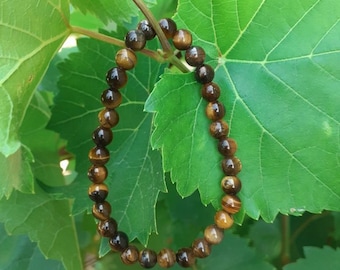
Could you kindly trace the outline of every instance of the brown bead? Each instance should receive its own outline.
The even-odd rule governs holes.
[[[205,57],[205,52],[202,47],[196,46],[192,46],[194,47],[191,47],[186,50],[185,57],[186,62],[191,66],[197,67],[202,65],[204,63]]]
[[[204,64],[196,68],[195,73],[195,78],[199,83],[204,84],[208,83],[212,81],[214,77],[214,70],[210,65]]]
[[[95,165],[103,165],[108,162],[110,158],[110,154],[108,150],[104,147],[100,147],[96,146],[90,150],[88,156],[91,163]]]
[[[120,49],[116,54],[115,59],[117,65],[122,68],[126,70],[129,70],[134,68],[137,62],[137,58],[135,53],[131,49],[125,48],[124,49]]]
[[[222,169],[225,175],[231,176],[235,176],[236,175],[241,171],[242,167],[241,161],[236,157],[230,157],[232,158],[227,158],[222,160],[221,165],[222,165]]]
[[[210,120],[215,121],[222,119],[225,115],[225,109],[223,104],[217,101],[213,102],[209,102],[206,108],[206,114],[207,116]]]
[[[140,30],[144,33],[146,40],[150,40],[154,38],[156,35],[156,33],[150,23],[146,20],[141,20],[137,26],[137,29]]]
[[[238,193],[241,189],[242,184],[238,177],[234,176],[225,176],[221,181],[221,187],[226,194],[234,194]]]
[[[211,251],[211,247],[209,243],[203,238],[199,238],[199,239],[194,240],[192,244],[192,249],[195,256],[199,258],[204,258],[210,255]]]
[[[106,80],[109,86],[113,89],[119,89],[123,87],[127,82],[127,75],[124,69],[123,69],[119,67],[114,67],[107,72],[106,76]]]
[[[177,263],[181,266],[185,268],[188,268],[194,265],[196,261],[193,251],[191,248],[182,248],[177,251],[176,256]]]
[[[110,219],[100,221],[98,224],[98,228],[97,229],[99,233],[102,237],[112,237],[117,231],[117,222],[112,218],[108,218]]]
[[[187,30],[186,30],[181,29],[176,31],[173,38],[173,42],[175,47],[180,50],[185,50],[189,48],[191,46],[192,42],[192,37],[191,33]]]
[[[177,26],[175,22],[172,19],[168,18],[164,18],[166,19],[161,19],[159,22],[159,26],[160,26],[167,39],[173,38],[174,35],[177,30]]]
[[[146,44],[146,40],[144,32],[138,29],[134,30],[131,30],[126,34],[125,39],[125,46],[135,51],[139,51],[143,49],[144,48]]]
[[[101,220],[105,220],[109,218],[110,218],[111,210],[111,205],[106,201],[98,203],[97,203],[93,205],[92,209],[92,213],[95,218]]]
[[[229,127],[227,123],[226,122],[222,120],[219,120],[212,123],[211,122],[210,128],[210,132],[211,136],[212,136],[217,139],[223,137],[223,136],[227,136],[229,131]]]
[[[139,252],[137,248],[133,245],[129,245],[128,248],[127,248],[122,252],[120,256],[123,263],[127,265],[133,264],[134,263],[138,261],[139,257]]]
[[[92,165],[89,169],[87,174],[89,179],[94,183],[97,184],[103,183],[107,177],[108,173],[108,172],[105,166],[96,165]]]
[[[236,141],[231,138],[223,137],[222,136],[219,140],[218,145],[218,150],[222,155],[226,157],[230,157],[234,155],[237,149],[237,146]]]
[[[109,243],[111,250],[117,252],[123,252],[129,245],[129,241],[128,237],[125,233],[121,231],[118,231],[110,238]]]
[[[102,104],[108,109],[113,109],[117,107],[121,104],[122,100],[122,96],[120,92],[118,90],[114,89],[108,89],[102,92],[101,98]]]
[[[113,134],[111,130],[111,129],[106,128],[102,127],[97,127],[99,128],[95,129],[92,135],[92,139],[94,143],[98,146],[106,146],[111,143],[111,142],[113,138]]]
[[[173,250],[165,248],[166,249],[163,249],[158,253],[157,258],[158,264],[163,268],[169,268],[173,266],[175,264],[176,260],[176,255]]]
[[[107,128],[111,128],[117,125],[119,121],[119,116],[117,112],[113,109],[103,109],[103,110],[99,112],[98,117],[99,122],[101,126]]]
[[[227,229],[231,227],[233,225],[234,221],[231,215],[228,213],[222,210],[221,210],[217,212],[216,213],[214,218],[215,222],[215,223],[219,228],[223,229]]]
[[[157,262],[157,256],[156,252],[150,249],[144,249],[140,251],[139,258],[140,265],[145,268],[151,268],[155,266]]]
[[[220,96],[220,89],[218,85],[212,82],[206,84],[204,84],[201,89],[201,94],[204,99],[210,102],[213,102],[217,100]]]
[[[233,214],[238,213],[241,208],[241,202],[239,198],[235,195],[232,195],[228,194],[224,196],[221,201],[222,208],[228,213]]]
[[[88,194],[90,199],[97,203],[104,202],[108,194],[108,188],[105,184],[101,183],[101,184],[91,184],[88,190]]]
[[[221,228],[217,227],[218,226],[214,224],[207,226],[204,232],[204,237],[206,241],[210,244],[219,244],[222,240],[224,235],[224,231]]]

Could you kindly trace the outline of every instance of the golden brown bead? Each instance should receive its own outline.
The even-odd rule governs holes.
[[[226,194],[234,194],[238,193],[241,189],[242,184],[238,177],[234,176],[225,176],[221,181],[221,187]]]
[[[204,237],[206,241],[210,244],[215,245],[213,244],[218,244],[223,240],[224,232],[221,228],[217,227],[218,226],[214,224],[207,226],[204,232]]]
[[[109,243],[111,250],[117,252],[123,252],[129,245],[129,241],[128,237],[125,233],[121,231],[118,231],[110,238]]]
[[[129,31],[125,37],[125,43],[126,47],[130,48],[135,51],[137,51],[141,50],[145,47],[146,43],[146,40],[144,32],[138,29],[134,30]]]
[[[153,28],[147,20],[143,20],[137,25],[137,29],[142,31],[144,33],[146,40],[150,40],[153,39],[156,35],[156,33]]]
[[[184,50],[188,49],[191,45],[192,41],[192,37],[191,33],[187,30],[186,30],[181,29],[176,31],[173,38],[173,42],[175,47],[180,50]]]
[[[190,267],[194,265],[196,261],[193,251],[191,248],[182,248],[178,250],[176,254],[176,259],[178,264],[183,267],[186,268]]]
[[[218,150],[222,155],[226,157],[230,157],[234,155],[237,149],[237,146],[236,141],[231,138],[223,137],[219,139],[218,146]]]
[[[222,119],[225,115],[225,109],[223,104],[217,101],[213,102],[209,102],[207,106],[206,107],[206,114],[209,120],[216,121]]]
[[[156,252],[150,249],[144,249],[140,251],[139,258],[139,262],[142,267],[147,268],[151,268],[155,266],[157,262],[157,256]]]
[[[109,161],[110,155],[109,151],[104,147],[100,147],[96,146],[90,150],[88,156],[91,163],[95,165],[103,165]]]
[[[93,205],[92,209],[92,213],[95,218],[101,220],[108,220],[106,219],[110,218],[111,210],[111,206],[108,202],[104,201],[104,202],[97,203]]]
[[[100,221],[98,224],[98,228],[97,228],[100,235],[104,237],[111,237],[116,233],[117,229],[117,222],[112,218],[108,218],[110,219]]]
[[[176,260],[176,255],[173,250],[164,248],[166,249],[162,249],[158,254],[157,257],[158,264],[163,268],[169,268],[173,266],[175,264]]]
[[[173,38],[174,35],[177,29],[177,25],[176,24],[173,20],[169,18],[164,18],[166,19],[161,19],[159,22],[159,26],[160,26],[167,39]]]
[[[97,203],[104,202],[108,194],[108,188],[105,184],[101,183],[101,184],[91,184],[88,190],[88,194],[91,200],[92,200]]]
[[[205,52],[202,47],[196,46],[192,46],[194,47],[191,47],[186,50],[185,57],[186,62],[191,66],[197,67],[202,65],[204,63],[205,57]]]
[[[210,128],[210,132],[211,136],[212,136],[217,139],[224,136],[227,136],[229,131],[229,127],[227,123],[226,122],[222,120],[219,120],[212,123],[211,122]]]
[[[92,135],[92,139],[94,143],[98,146],[106,146],[111,143],[111,142],[113,138],[113,134],[111,130],[112,129],[105,128],[101,126],[94,130],[94,131]]]
[[[126,70],[129,70],[134,68],[137,62],[137,58],[135,52],[130,49],[126,48],[122,48],[124,49],[120,49],[116,54],[115,59],[117,65],[122,68]]]
[[[124,87],[127,82],[128,79],[125,70],[119,67],[114,67],[109,70],[106,75],[106,80],[109,86],[113,89],[119,89],[123,87]]]
[[[134,263],[138,261],[139,257],[139,252],[137,248],[133,245],[129,245],[128,248],[123,251],[120,256],[123,263],[127,265],[133,264]]]
[[[223,229],[227,229],[231,227],[233,225],[234,221],[231,215],[228,213],[222,210],[221,210],[217,212],[216,213],[214,218],[215,222],[215,223],[219,228]]]
[[[106,128],[111,128],[117,125],[119,121],[119,116],[117,112],[113,109],[104,109],[98,113],[98,118],[100,125]]]
[[[121,104],[122,100],[122,98],[121,94],[118,90],[114,89],[108,89],[102,92],[101,99],[102,103],[105,107],[109,109],[113,109],[117,107]]]
[[[199,258],[204,258],[210,255],[211,251],[211,247],[209,243],[203,238],[199,238],[199,239],[194,240],[192,244],[192,249],[195,256]]]
[[[201,89],[201,94],[204,99],[210,102],[213,102],[217,100],[220,96],[220,90],[219,86],[215,83],[213,82],[209,82],[211,83],[204,84]]]
[[[108,172],[105,166],[95,165],[93,165],[89,168],[88,173],[88,177],[93,183],[98,184],[103,183],[107,177],[108,173]]]
[[[233,157],[229,158],[223,159],[221,163],[223,171],[225,175],[234,176],[240,172],[242,168],[242,165],[240,160],[236,157]]]
[[[211,66],[206,64],[202,64],[202,65],[196,68],[195,73],[195,78],[199,83],[204,84],[208,83],[212,81],[214,77],[214,70]]]
[[[228,213],[233,214],[238,213],[241,208],[241,202],[239,198],[235,195],[232,195],[228,194],[224,196],[221,201],[222,208]]]

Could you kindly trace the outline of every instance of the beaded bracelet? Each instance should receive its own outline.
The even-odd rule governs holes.
[[[139,251],[137,247],[129,243],[128,236],[123,231],[119,231],[116,220],[110,217],[111,211],[111,206],[106,200],[108,193],[108,187],[103,183],[108,174],[105,164],[109,161],[110,154],[106,146],[110,144],[113,137],[111,129],[119,123],[119,116],[115,109],[121,104],[122,97],[119,91],[127,82],[126,70],[133,69],[137,61],[135,52],[143,49],[147,41],[152,39],[157,35],[147,20],[140,21],[136,30],[129,31],[124,39],[126,47],[118,51],[115,57],[117,67],[114,67],[107,72],[106,78],[109,88],[102,93],[101,98],[102,104],[106,107],[98,113],[99,125],[92,134],[92,139],[96,146],[89,151],[89,159],[92,165],[88,171],[88,177],[93,183],[89,188],[88,194],[91,200],[95,202],[92,209],[93,216],[99,220],[97,230],[101,236],[109,238],[110,248],[116,252],[120,252],[121,261],[125,264],[132,264],[138,262],[143,268],[151,268],[157,264],[164,268],[169,268],[177,262],[181,267],[190,267],[195,264],[197,258],[207,257],[211,251],[211,246],[219,243],[223,240],[224,231],[233,225],[233,215],[241,209],[241,200],[235,195],[241,190],[241,183],[237,175],[241,169],[241,161],[234,156],[237,146],[235,141],[227,136],[229,131],[228,125],[223,119],[225,112],[224,106],[218,99],[220,95],[220,87],[212,81],[214,77],[214,70],[210,65],[204,64],[205,52],[200,46],[192,46],[192,36],[189,31],[181,29],[177,30],[176,23],[170,18],[159,20],[159,24],[167,39],[171,39],[176,49],[185,51],[185,59],[189,66],[195,67],[195,79],[202,85],[201,95],[208,103],[206,107],[206,115],[212,122],[209,129],[211,136],[218,140],[218,150],[224,158],[220,164],[225,175],[221,181],[221,187],[225,193],[221,201],[222,210],[217,211],[214,218],[214,224],[207,226],[204,231],[204,237],[194,240],[191,246],[179,249],[176,253],[172,249],[164,248],[159,253],[147,248]]]

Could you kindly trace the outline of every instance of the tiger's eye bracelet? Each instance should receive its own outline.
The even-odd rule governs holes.
[[[219,153],[224,157],[220,165],[225,176],[221,179],[221,187],[225,194],[221,201],[221,210],[217,211],[214,218],[214,223],[206,227],[204,231],[204,237],[195,239],[190,247],[181,248],[176,252],[166,247],[157,253],[151,249],[145,248],[139,251],[137,247],[129,243],[127,234],[119,230],[116,220],[110,217],[111,211],[111,206],[106,200],[109,188],[103,183],[109,174],[105,166],[111,155],[106,147],[111,143],[113,136],[111,128],[115,127],[119,121],[119,116],[115,109],[122,103],[122,97],[119,90],[127,84],[127,70],[133,69],[137,62],[135,51],[143,50],[147,40],[153,39],[157,34],[147,20],[140,21],[136,30],[129,31],[124,39],[126,47],[116,53],[115,60],[117,65],[107,72],[106,78],[109,88],[102,92],[101,101],[105,108],[98,113],[99,125],[93,132],[92,137],[95,146],[90,150],[88,155],[91,165],[88,171],[88,178],[93,182],[90,186],[88,192],[89,197],[94,203],[92,210],[93,215],[98,221],[98,231],[101,236],[109,238],[109,244],[112,251],[119,252],[123,264],[132,264],[138,262],[143,268],[152,268],[157,264],[164,268],[169,268],[177,262],[181,267],[190,267],[196,263],[196,258],[204,258],[209,256],[212,246],[221,242],[224,235],[224,230],[230,228],[233,224],[233,215],[241,209],[241,202],[237,195],[241,188],[241,183],[237,175],[241,169],[241,162],[235,155],[237,147],[235,140],[228,137],[229,127],[223,119],[225,112],[224,106],[218,99],[220,95],[220,87],[212,81],[214,77],[214,69],[209,65],[205,64],[205,52],[200,46],[192,46],[192,36],[189,31],[181,29],[177,30],[176,23],[170,18],[159,20],[159,24],[167,39],[172,39],[175,49],[185,51],[185,59],[188,64],[195,68],[194,72],[196,81],[202,85],[201,90],[202,97],[208,102],[206,108],[206,116],[212,121],[209,128],[211,136],[217,140],[217,146]]]

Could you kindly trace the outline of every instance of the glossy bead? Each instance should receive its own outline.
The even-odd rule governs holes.
[[[138,261],[139,257],[139,252],[137,248],[133,245],[129,245],[128,248],[127,248],[122,252],[120,256],[123,263],[127,265],[133,264],[134,263]]]
[[[137,51],[141,50],[145,47],[146,43],[146,39],[145,35],[143,31],[136,29],[138,30],[130,30],[125,37],[125,46],[135,51]]]
[[[173,38],[174,35],[177,30],[177,26],[175,22],[172,19],[168,18],[164,18],[166,19],[161,19],[159,22],[159,26],[160,26],[167,39]]]
[[[203,238],[199,238],[199,239],[194,240],[192,244],[192,249],[195,256],[199,258],[204,258],[210,255],[211,251],[211,247],[209,243]]]
[[[188,49],[191,46],[192,42],[192,37],[191,33],[187,30],[180,29],[175,32],[173,39],[173,43],[176,48],[180,50],[184,50]]]
[[[206,114],[209,120],[216,121],[222,119],[225,115],[225,109],[223,104],[217,101],[213,102],[209,102],[207,106],[206,107]]]
[[[176,256],[177,263],[181,266],[185,268],[188,268],[194,265],[196,261],[193,251],[191,248],[183,248],[177,251]]]
[[[219,140],[218,145],[218,150],[223,156],[228,157],[229,157],[234,155],[237,149],[237,146],[236,141],[231,138],[223,137],[222,136]]]
[[[113,109],[104,109],[98,113],[98,120],[101,126],[107,128],[111,128],[117,125],[119,121],[119,116],[117,112]]]
[[[234,176],[225,176],[221,181],[221,187],[226,194],[234,194],[238,193],[241,189],[241,182],[238,177]]]
[[[122,68],[126,70],[129,70],[134,68],[137,62],[137,58],[135,53],[131,49],[125,48],[124,49],[120,49],[116,54],[115,59],[117,65]]]
[[[215,83],[213,82],[209,82],[211,83],[204,84],[201,89],[201,94],[203,98],[209,102],[213,102],[217,100],[220,96],[220,90],[219,86]]]
[[[217,212],[216,213],[214,218],[215,222],[215,223],[219,228],[223,229],[227,229],[231,227],[233,225],[234,221],[231,215],[228,213],[222,210],[221,210]]]
[[[227,123],[226,122],[222,120],[219,120],[212,123],[211,122],[210,128],[210,132],[211,136],[212,136],[217,139],[224,136],[227,136],[229,131],[229,127]]]
[[[123,252],[129,245],[129,241],[128,237],[125,233],[121,231],[118,231],[110,238],[109,243],[111,250],[117,252]]]
[[[104,166],[96,165],[92,165],[89,169],[87,174],[89,179],[94,183],[97,184],[103,183],[107,177],[108,173],[107,168]]]
[[[169,268],[173,266],[175,264],[176,260],[176,255],[173,250],[165,248],[166,249],[163,249],[158,253],[157,258],[158,264],[163,268]]]
[[[150,249],[144,249],[140,251],[139,258],[139,262],[142,267],[147,268],[151,268],[155,266],[157,262],[157,256],[156,252]]]
[[[224,231],[221,228],[217,227],[218,226],[214,224],[207,226],[204,232],[204,237],[206,241],[210,244],[219,244],[222,240],[224,235]]]
[[[92,139],[94,143],[98,146],[106,146],[111,143],[111,142],[113,138],[113,134],[111,130],[111,129],[106,128],[102,127],[97,127],[99,128],[95,129],[92,135]]]
[[[97,229],[99,233],[102,237],[110,237],[114,236],[117,231],[117,222],[112,218],[108,218],[110,219],[103,220],[98,223],[98,227]]]
[[[88,194],[91,200],[97,203],[104,202],[108,194],[108,188],[105,184],[101,183],[103,184],[91,184],[88,190]]]
[[[97,203],[93,205],[92,209],[92,213],[95,218],[101,220],[105,220],[109,218],[110,218],[111,210],[111,205],[106,201],[98,203]]]
[[[204,64],[196,68],[195,73],[195,78],[199,83],[204,84],[208,83],[212,81],[214,77],[214,70],[210,65]]]
[[[156,33],[153,28],[147,20],[141,20],[137,26],[137,29],[140,30],[144,33],[146,40],[150,40],[154,38],[156,35]]]
[[[224,174],[230,176],[234,176],[240,172],[242,168],[242,165],[239,159],[235,157],[233,157],[229,158],[223,159],[221,163]]]
[[[109,151],[104,147],[100,147],[96,146],[90,150],[88,156],[91,163],[97,165],[103,165],[109,161],[110,155]]]
[[[119,89],[123,87],[127,82],[127,75],[124,69],[123,69],[119,67],[114,67],[107,72],[106,76],[106,80],[109,86],[114,89]]]
[[[186,50],[185,57],[186,62],[191,66],[197,67],[202,65],[204,63],[205,57],[205,52],[202,47],[196,46],[192,46],[194,47],[191,47]]]
[[[108,89],[102,92],[101,98],[102,104],[108,109],[113,109],[117,107],[121,104],[122,100],[122,96],[120,92],[118,90],[114,89]]]
[[[221,201],[222,208],[228,213],[233,214],[238,213],[241,208],[241,202],[239,198],[235,195],[232,195],[228,194],[224,196]]]

